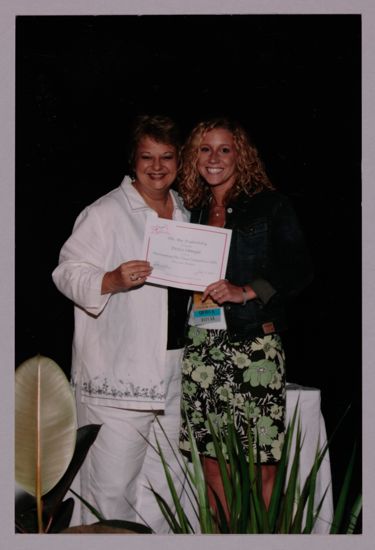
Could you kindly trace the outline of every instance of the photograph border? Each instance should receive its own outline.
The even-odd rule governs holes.
[[[14,424],[13,420],[14,400],[14,342],[15,203],[15,20],[17,15],[130,15],[261,14],[297,13],[302,14],[350,13],[362,15],[362,65],[363,69],[362,116],[363,153],[362,157],[363,223],[362,255],[363,259],[363,410],[363,534],[356,535],[195,535],[194,546],[208,550],[228,547],[228,542],[239,550],[251,544],[258,550],[300,549],[302,543],[308,550],[318,548],[348,550],[354,546],[359,550],[371,550],[375,537],[375,478],[373,466],[375,462],[375,403],[373,392],[375,376],[370,343],[375,341],[374,321],[375,314],[374,283],[375,263],[374,236],[374,189],[375,175],[374,102],[375,76],[373,68],[373,57],[375,53],[375,9],[372,1],[317,0],[293,1],[254,0],[225,2],[225,8],[221,2],[206,0],[191,0],[185,5],[172,0],[159,2],[106,0],[59,1],[51,0],[20,1],[0,0],[0,76],[1,80],[0,113],[1,126],[0,139],[0,175],[1,242],[0,256],[3,278],[1,289],[0,341],[2,372],[2,382],[0,386],[1,441],[0,480],[1,493],[0,504],[0,523],[4,547],[17,550],[50,549],[51,539],[42,535],[26,535],[14,534],[14,463],[13,442]],[[124,541],[120,535],[83,535],[92,550],[103,548],[103,544],[110,544],[113,550],[127,548],[146,550],[150,544],[150,535],[138,535]],[[192,547],[190,539],[183,535],[156,535],[151,542],[156,550],[168,550],[177,546],[182,550]],[[74,535],[65,535],[53,540],[54,550],[79,548],[83,542]],[[348,294],[342,300],[350,300],[350,281],[348,281]],[[344,369],[356,368],[348,365]],[[31,265],[29,269],[38,269]]]

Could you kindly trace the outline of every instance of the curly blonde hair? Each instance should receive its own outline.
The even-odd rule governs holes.
[[[232,133],[235,148],[237,155],[236,179],[235,183],[226,197],[225,202],[238,196],[242,191],[251,196],[264,189],[275,189],[267,175],[257,150],[240,124],[228,118],[216,118],[201,122],[193,128],[182,149],[182,163],[179,175],[179,190],[187,208],[193,208],[208,202],[210,194],[209,188],[202,179],[197,168],[197,163],[200,145],[206,133],[218,128],[227,130]]]

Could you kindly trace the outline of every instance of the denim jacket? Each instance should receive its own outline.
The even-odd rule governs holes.
[[[254,336],[283,331],[287,326],[285,307],[288,301],[299,293],[312,279],[312,263],[295,213],[287,197],[275,191],[267,190],[250,197],[244,193],[227,205],[225,227],[232,229],[232,235],[226,275],[227,280],[238,286],[249,284],[258,296],[244,305],[231,303],[223,304],[229,337],[234,341]],[[192,212],[191,222],[206,224],[208,219],[208,205]]]

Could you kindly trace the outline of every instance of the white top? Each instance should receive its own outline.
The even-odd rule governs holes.
[[[76,220],[72,234],[61,249],[59,263],[52,275],[55,284],[62,293],[74,302],[75,323],[72,359],[72,383],[80,385],[82,400],[96,404],[137,409],[163,409],[165,398],[164,370],[167,340],[167,288],[145,283],[142,287],[111,294],[101,295],[102,278],[107,271],[112,271],[122,263],[132,260],[140,260],[146,216],[157,216],[156,212],[147,205],[142,197],[133,186],[129,177],[125,176],[122,184],[84,209]],[[177,193],[171,191],[174,207],[173,220],[188,221],[188,213]]]

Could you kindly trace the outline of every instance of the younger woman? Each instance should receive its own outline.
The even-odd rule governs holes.
[[[193,431],[202,460],[208,485],[219,497],[228,515],[222,484],[207,421],[209,414],[216,424],[225,429],[229,404],[235,415],[235,427],[246,449],[248,425],[250,421],[253,439],[259,443],[264,502],[269,504],[284,436],[285,390],[285,361],[281,333],[286,327],[285,305],[310,282],[312,275],[311,263],[296,216],[287,198],[276,191],[267,176],[257,151],[240,125],[228,119],[215,119],[199,123],[192,131],[184,147],[182,177],[180,190],[187,208],[192,209],[192,222],[233,229],[226,278],[210,284],[201,295],[194,295],[194,308],[206,307],[209,300],[220,307],[220,316],[210,323],[189,325],[189,343],[185,350],[183,366],[183,407]],[[186,422],[183,418],[180,439],[181,449],[189,451]],[[212,508],[217,508],[211,494]]]

